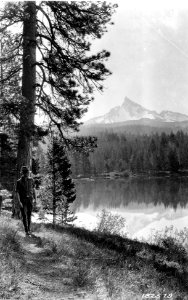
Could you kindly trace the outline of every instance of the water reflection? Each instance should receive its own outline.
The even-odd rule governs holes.
[[[143,203],[147,205],[151,204],[155,206],[164,205],[165,208],[170,207],[177,209],[177,207],[185,208],[188,201],[188,178],[178,178],[137,178],[117,180],[96,180],[92,181],[80,180],[76,182],[77,190],[77,199],[74,204],[75,210],[79,209],[80,205],[87,209],[92,203],[94,211],[100,207],[111,208],[126,207],[133,203],[138,205]]]
[[[109,210],[113,213],[117,213],[126,218],[127,224],[127,231],[129,232],[129,236],[138,238],[150,236],[152,229],[157,230],[165,229],[165,226],[169,226],[174,225],[176,229],[181,229],[188,224],[188,208],[187,204],[188,200],[188,178],[184,177],[185,178],[138,178],[111,180],[100,180],[98,179],[93,181],[85,180],[80,180],[76,182],[77,188],[77,198],[72,207],[78,217],[76,225],[85,227],[89,229],[93,229],[96,227],[97,219],[97,215],[103,208]]]

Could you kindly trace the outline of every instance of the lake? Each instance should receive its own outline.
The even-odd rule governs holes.
[[[127,178],[111,180],[107,179],[82,179],[76,180],[77,198],[72,207],[78,218],[75,223],[76,225],[91,229],[95,228],[98,220],[97,215],[104,209],[113,213],[116,213],[126,218],[127,230],[131,238],[147,238],[151,234],[151,230],[161,230],[172,225],[178,229],[182,229],[188,225],[188,177],[172,177],[154,178],[136,177],[134,178]]]

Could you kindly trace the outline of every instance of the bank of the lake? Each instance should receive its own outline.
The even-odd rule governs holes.
[[[187,255],[182,247],[175,244],[169,240],[159,245],[152,245],[145,243],[118,236],[96,232],[74,227],[56,227],[54,230],[51,225],[37,224],[33,223],[32,228],[33,234],[31,238],[25,238],[23,234],[23,229],[20,221],[13,220],[8,216],[1,216],[0,225],[1,238],[0,243],[0,247],[2,267],[0,271],[1,282],[0,295],[0,299],[13,299],[51,300],[85,299],[89,300],[100,299],[98,300],[122,299],[127,300],[157,297],[161,299],[165,299],[165,295],[174,300],[179,299],[188,299],[188,278]]]

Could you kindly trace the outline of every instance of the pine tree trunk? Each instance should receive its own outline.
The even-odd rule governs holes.
[[[56,181],[55,168],[54,161],[55,153],[55,149],[54,138],[52,138],[53,142],[52,147],[52,187],[53,203],[53,227],[55,227],[56,221],[56,199],[55,195],[56,189]]]
[[[25,7],[23,27],[23,62],[22,85],[22,94],[23,98],[22,103],[22,107],[20,115],[20,127],[18,144],[17,163],[17,180],[20,176],[20,171],[22,166],[25,165],[31,168],[32,152],[32,143],[34,131],[34,118],[35,112],[36,90],[36,5],[35,1],[25,1]],[[15,206],[15,214],[18,215],[19,210],[16,199],[12,202],[14,202]]]
[[[55,191],[56,191],[55,184],[55,176],[53,173],[53,180],[52,178],[53,184],[53,193],[52,191],[53,197],[53,227],[55,227],[56,223],[56,206]]]

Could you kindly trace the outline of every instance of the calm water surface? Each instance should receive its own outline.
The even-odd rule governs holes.
[[[78,217],[77,225],[92,229],[96,227],[97,220],[97,214],[103,209],[119,214],[125,217],[127,222],[127,229],[130,236],[139,238],[142,237],[147,238],[151,233],[152,229],[160,230],[172,225],[177,229],[181,229],[188,226],[188,177],[176,178],[139,178],[108,180],[102,179],[90,180],[84,179],[76,181],[77,193],[77,199],[72,206]]]

